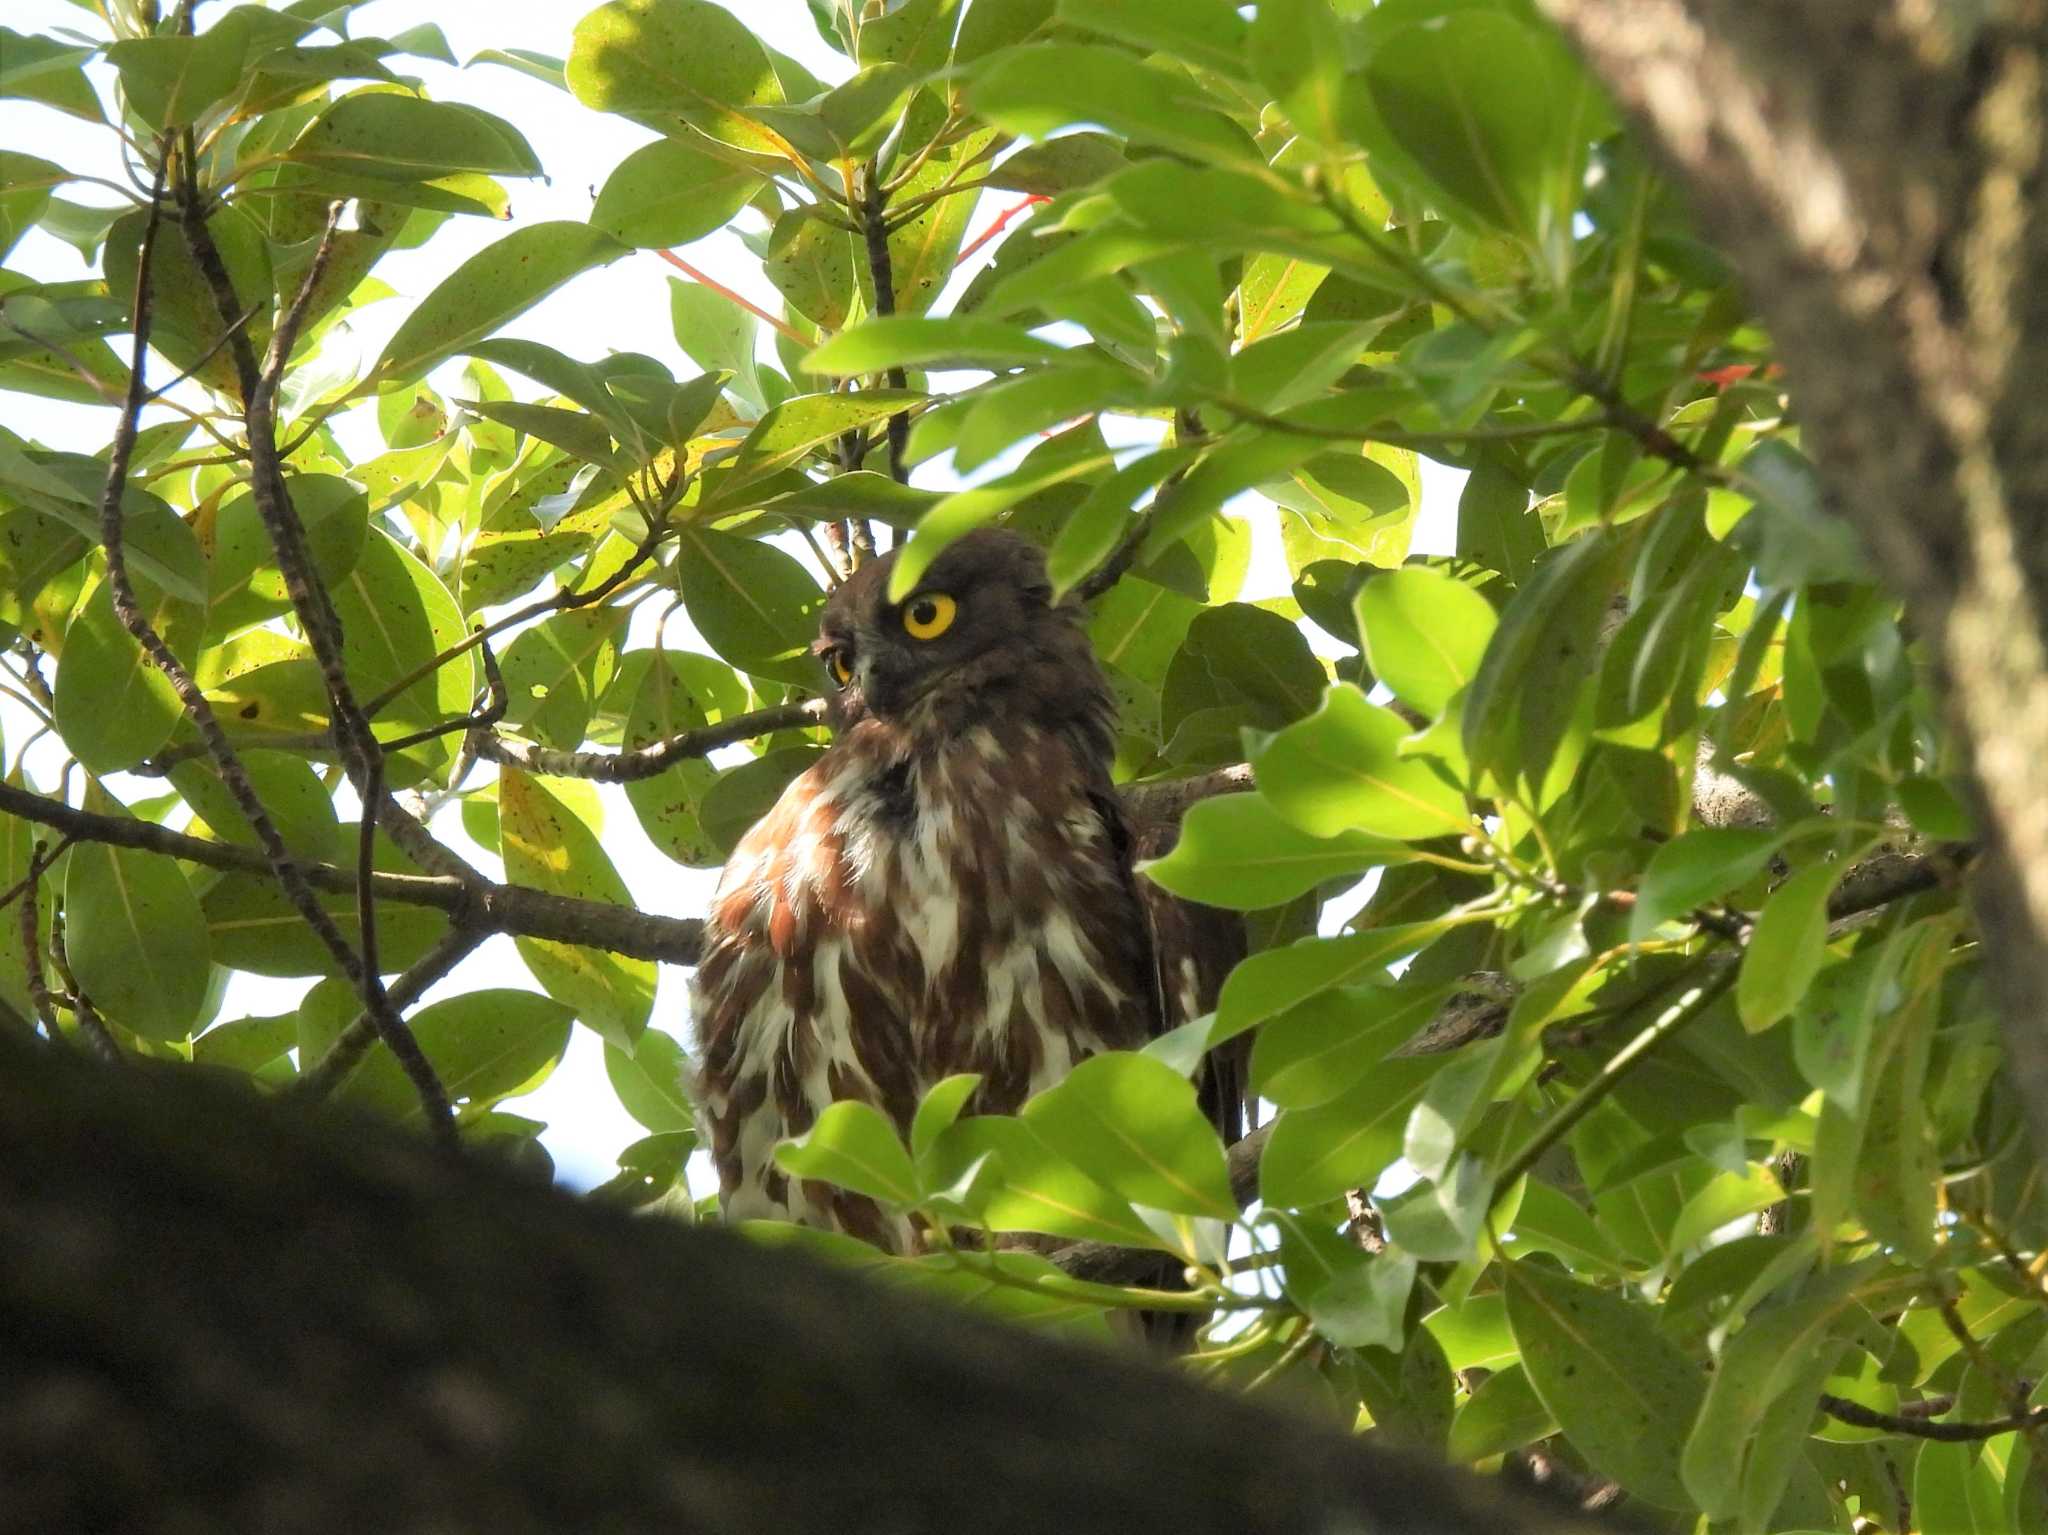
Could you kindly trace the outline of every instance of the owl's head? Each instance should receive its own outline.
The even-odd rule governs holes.
[[[1083,612],[1075,603],[1054,604],[1043,552],[1022,535],[986,527],[961,537],[944,550],[902,602],[890,602],[887,591],[895,553],[870,561],[837,588],[823,611],[820,637],[813,647],[826,671],[831,715],[840,729],[869,717],[902,723],[922,731],[959,731],[998,715],[1049,725],[1076,724],[1107,737],[1112,704],[1082,624]]]

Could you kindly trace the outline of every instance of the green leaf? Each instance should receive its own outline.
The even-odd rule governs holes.
[[[281,1058],[298,1044],[298,1018],[295,1012],[275,1016],[242,1018],[211,1027],[193,1041],[193,1059],[196,1064],[219,1067],[254,1074]]]
[[[1612,1272],[1620,1267],[1620,1256],[1590,1214],[1570,1197],[1533,1177],[1525,1186],[1513,1227],[1519,1255],[1548,1251],[1576,1272]]]
[[[693,1109],[685,1087],[686,1058],[680,1043],[661,1029],[649,1028],[640,1033],[630,1053],[609,1041],[604,1046],[605,1071],[621,1104],[644,1128],[657,1133],[695,1130]]]
[[[13,942],[0,944],[0,1025],[32,1026],[34,1005],[28,991],[29,960],[18,926],[22,913],[14,911]],[[0,887],[11,890],[26,878],[38,841],[43,842],[46,855],[54,845],[53,837],[45,829],[16,815],[0,816]],[[47,934],[63,872],[63,858],[63,854],[44,876],[38,888],[36,919],[38,934]],[[3,779],[7,786],[18,790],[29,787],[23,780],[18,761]],[[33,963],[43,965],[40,954]]]
[[[1620,571],[1625,537],[1596,530],[1573,540],[1543,561],[1509,603],[1468,688],[1462,722],[1466,752],[1475,767],[1493,770],[1504,780],[1540,785],[1575,713],[1581,683],[1593,670],[1599,636]]]
[[[1926,919],[1900,931],[1888,942],[1886,960],[1897,981],[1869,995],[1864,1027],[1882,1035],[1870,1048],[1883,1062],[1871,1093],[1854,1174],[1855,1206],[1874,1236],[1917,1264],[1932,1263],[1938,1226],[1937,1197],[1942,1171],[1929,1117],[1926,1084],[1938,1013],[1939,990],[1958,922],[1952,917]],[[1897,997],[1895,1010],[1882,1006]]]
[[[1021,1119],[999,1116],[974,1116],[959,1121],[941,1133],[929,1151],[928,1173],[935,1188],[963,1182],[977,1161],[987,1157],[989,1164],[974,1184],[970,1205],[977,1219],[994,1231],[1030,1231],[1079,1240],[1098,1240],[1145,1248],[1160,1248],[1162,1239],[1124,1201],[1069,1160],[1056,1153]]]
[[[1447,1458],[1456,1463],[1470,1463],[1498,1455],[1557,1433],[1560,1426],[1537,1394],[1525,1369],[1515,1365],[1490,1375],[1462,1406],[1452,1424],[1447,1445]]]
[[[1702,1512],[1715,1519],[1731,1517],[1746,1505],[1775,1506],[1776,1494],[1762,1496],[1768,1489],[1753,1485],[1752,1466],[1773,1448],[1760,1441],[1763,1424],[1785,1398],[1784,1418],[1805,1427],[1840,1343],[1835,1330],[1849,1311],[1860,1306],[1856,1289],[1869,1275],[1873,1262],[1835,1270],[1812,1284],[1804,1297],[1751,1313],[1741,1331],[1725,1345],[1686,1443],[1681,1466],[1685,1488]],[[1792,1466],[1775,1460],[1780,1491]]]
[[[1251,708],[1257,724],[1275,729],[1303,719],[1324,702],[1328,676],[1296,624],[1279,614],[1247,603],[1228,603],[1198,612],[1190,625],[1184,647],[1228,693],[1243,699]]]
[[[1471,1262],[1487,1212],[1491,1175],[1477,1157],[1460,1154],[1440,1176],[1422,1178],[1395,1196],[1375,1199],[1391,1245],[1422,1259],[1458,1263]]]
[[[893,1124],[878,1108],[857,1100],[844,1100],[830,1104],[809,1131],[775,1147],[777,1167],[797,1178],[822,1180],[901,1208],[917,1203],[919,1187],[916,1171]]]
[[[1412,1330],[1398,1355],[1381,1348],[1360,1349],[1353,1354],[1354,1380],[1358,1395],[1380,1435],[1395,1445],[1441,1460],[1453,1412],[1453,1378],[1443,1350],[1427,1328]]]
[[[646,668],[627,714],[621,746],[633,751],[745,711],[750,699],[745,683],[731,668],[707,655],[664,651],[634,653],[645,657]],[[701,820],[705,796],[720,776],[718,769],[700,757],[677,761],[661,774],[627,783],[624,792],[650,842],[677,862],[696,867],[714,867],[723,861],[723,851]]]
[[[1325,938],[1314,938],[1256,954],[1237,966],[1223,985],[1212,1043],[1218,1043],[1281,1013],[1309,997],[1330,988],[1375,979],[1388,964],[1421,949],[1445,931],[1446,923],[1426,921]]]
[[[872,271],[863,263],[863,296],[870,313],[920,314],[930,309],[951,277],[959,249],[975,205],[975,198],[941,193],[962,184],[996,140],[995,130],[983,127],[969,132],[935,154],[893,195],[898,205],[931,199],[891,231],[888,238],[893,300],[887,307],[876,301]]]
[[[268,872],[223,874],[207,888],[202,903],[214,959],[221,965],[265,976],[338,975],[335,959],[276,881]],[[390,900],[376,903],[379,962],[389,973],[411,966],[445,936],[449,925],[445,912]],[[359,906],[353,891],[319,892],[317,899],[349,946],[360,949]],[[380,833],[373,840],[373,868],[378,872],[419,876],[421,871]],[[343,824],[334,835],[352,863],[359,836],[357,824]]]
[[[594,832],[560,800],[527,774],[506,766],[499,776],[500,828],[507,879],[553,894],[610,903],[629,913],[636,905]],[[612,1043],[629,1050],[643,1033],[651,1013],[657,974],[655,963],[563,941],[521,937],[515,940],[520,954],[543,987]]]
[[[766,409],[756,356],[758,324],[753,315],[717,291],[697,283],[671,278],[669,283],[672,330],[684,353],[707,371],[729,374],[727,390],[756,414]]]
[[[1714,900],[1749,881],[1766,868],[1782,840],[1782,834],[1765,828],[1709,827],[1695,829],[1658,847],[1642,876],[1630,924],[1631,941],[1639,941],[1651,935],[1662,923]]]
[[[947,57],[963,0],[906,0],[885,14],[871,14],[862,21],[858,33],[859,59],[862,64],[889,62],[920,73],[937,69]]]
[[[1472,828],[1463,795],[1424,760],[1402,756],[1399,749],[1411,730],[1398,716],[1372,703],[1354,684],[1331,685],[1318,712],[1274,735],[1254,751],[1252,761],[1261,792],[1281,814],[1312,835],[1331,836],[1350,829],[1401,841],[1465,833]]]
[[[1912,1507],[1915,1524],[1921,1530],[1949,1535],[2008,1535],[2013,1528],[2004,1517],[2004,1499],[1998,1476],[1988,1457],[1975,1456],[1968,1444],[1927,1441],[1921,1444],[1913,1464]]]
[[[1227,75],[1242,76],[1245,71],[1243,55],[1248,26],[1228,0],[1059,0],[1055,16],[1060,23],[1134,44],[1144,52],[1164,53]]]
[[[401,91],[374,87],[340,98],[284,152],[291,161],[314,168],[385,181],[428,181],[456,174],[539,176],[543,166],[518,129],[496,116],[466,105],[429,101]]]
[[[849,232],[826,221],[806,207],[787,210],[775,223],[762,269],[794,311],[829,331],[847,323],[858,282],[854,238]]]
[[[1257,150],[1242,129],[1208,105],[1205,95],[1187,76],[1177,76],[1110,47],[1061,43],[1026,45],[995,55],[968,80],[967,97],[973,109],[1005,131],[1041,139],[1073,123],[1096,123],[1139,143],[1189,154],[1196,159],[1244,164],[1258,162]]]
[[[810,451],[852,429],[864,426],[924,401],[925,395],[914,391],[872,390],[849,394],[817,394],[792,397],[765,414],[742,443],[732,469],[733,484],[719,484],[719,493],[730,500],[732,490],[798,464]]]
[[[550,1075],[567,1047],[572,1025],[572,1011],[557,1001],[529,991],[495,988],[468,992],[422,1007],[406,1021],[452,1101],[471,1114],[500,1099],[533,1090]],[[418,1093],[389,1051],[377,1051],[338,1089],[336,1100],[408,1121],[424,1117]]]
[[[1129,165],[1118,142],[1105,134],[1077,132],[1021,147],[990,168],[983,179],[987,187],[1049,197],[1102,180]]]
[[[1701,1373],[1656,1327],[1649,1313],[1617,1296],[1532,1263],[1516,1262],[1501,1265],[1510,1321],[1531,1385],[1572,1443],[1594,1468],[1650,1504],[1683,1512],[1693,1505],[1679,1471],[1687,1434],[1707,1389]]]
[[[0,259],[4,259],[24,235],[40,221],[51,200],[51,187],[71,179],[69,173],[53,162],[13,151],[0,151]]]
[[[1324,451],[1289,469],[1286,478],[1259,487],[1286,513],[1281,518],[1282,543],[1290,569],[1298,573],[1317,561],[1336,560],[1383,567],[1397,564],[1405,556],[1419,504],[1412,453],[1374,445],[1375,458]]]
[[[292,611],[291,597],[253,494],[244,491],[227,498],[214,514],[211,576],[206,623],[209,635],[223,635]],[[368,497],[352,482],[335,475],[298,474],[287,479],[287,493],[302,525],[314,569],[331,591],[351,573],[363,552],[369,520]]]
[[[577,24],[565,74],[570,90],[583,105],[610,112],[688,123],[714,140],[748,151],[790,154],[786,140],[749,114],[747,108],[782,103],[785,93],[766,49],[739,17],[707,0],[616,0],[588,13]]]
[[[224,339],[224,327],[212,285],[193,260],[183,238],[159,239],[153,247],[151,269],[153,307],[152,346],[180,369],[192,369],[198,381],[219,392],[238,396],[240,375]],[[261,228],[241,209],[223,202],[208,215],[205,227],[227,272],[239,306],[253,312],[241,329],[260,358],[269,339],[274,278],[269,246]],[[148,222],[145,211],[126,213],[106,229],[103,271],[110,292],[129,305],[136,290],[141,241]]]
[[[955,1123],[982,1080],[980,1073],[958,1073],[946,1077],[929,1089],[920,1101],[912,1123],[910,1141],[912,1155],[920,1162],[924,1162],[940,1136]]]
[[[1349,1238],[1309,1217],[1283,1211],[1274,1216],[1279,1227],[1284,1290],[1329,1342],[1343,1348],[1398,1348],[1403,1340],[1405,1312],[1416,1274],[1416,1261],[1410,1256],[1388,1252],[1369,1257]]]
[[[1745,1027],[1753,1033],[1769,1027],[1788,1015],[1807,992],[1826,959],[1828,898],[1844,870],[1842,863],[1830,861],[1797,871],[1773,892],[1760,914],[1743,955],[1736,993],[1737,1010]]]
[[[31,458],[20,440],[0,428],[0,483],[15,500],[65,524],[97,545],[101,540],[102,526],[99,505],[106,478],[106,466],[96,460],[73,454],[41,454]],[[204,603],[208,592],[208,564],[191,529],[165,501],[131,482],[122,489],[123,542],[134,575],[155,584],[164,594],[188,603]]]
[[[722,229],[763,184],[758,171],[731,163],[678,139],[662,139],[634,151],[616,166],[604,183],[590,215],[590,224],[624,246],[658,248],[687,244]]]
[[[617,258],[627,248],[609,235],[587,224],[554,220],[520,228],[465,261],[436,286],[400,326],[377,363],[374,374],[387,387],[417,379],[445,356],[469,348],[579,273]]]
[[[83,66],[93,57],[95,50],[52,37],[18,33],[0,26],[0,96],[40,102],[94,123],[105,122],[98,98],[85,77]]]
[[[1315,994],[1264,1025],[1255,1039],[1251,1062],[1251,1082],[1255,1092],[1282,1108],[1310,1108],[1326,1103],[1372,1073],[1374,1082],[1385,1081],[1384,1071],[1406,1074],[1411,1068],[1388,1058],[1422,1030],[1451,992],[1446,984],[1365,984],[1337,987]],[[1417,1075],[1433,1074],[1433,1066],[1425,1065]]]
[[[1019,469],[983,484],[954,492],[935,504],[921,520],[911,540],[901,548],[890,573],[888,595],[891,602],[905,599],[949,544],[1041,491],[1092,475],[1111,466],[1114,458],[1090,425],[1055,439],[1036,450]]]
[[[238,85],[248,37],[240,28],[216,25],[198,36],[156,36],[125,39],[108,46],[105,56],[118,72],[123,93],[132,109],[150,126],[159,130],[188,126]]]
[[[1423,1326],[1438,1342],[1449,1366],[1459,1371],[1475,1368],[1499,1370],[1514,1364],[1520,1356],[1507,1320],[1505,1295],[1498,1290],[1474,1295],[1428,1313]]]
[[[344,631],[343,654],[347,672],[361,702],[369,702],[466,637],[461,611],[437,576],[406,547],[378,528],[366,541],[355,565],[333,591],[333,604]],[[465,654],[410,685],[379,714],[380,721],[394,720],[422,726],[460,716],[468,709],[475,689],[473,659]]]
[[[518,634],[501,658],[500,667],[509,697],[505,723],[547,746],[571,751],[582,745],[596,705],[617,670],[617,644],[628,616],[620,609],[602,606],[552,614]]]
[[[1587,143],[1605,133],[1603,107],[1554,38],[1492,8],[1460,7],[1394,31],[1374,50],[1363,77],[1383,128],[1457,210],[1530,241],[1559,238],[1576,202],[1578,169]]]
[[[1351,1188],[1370,1188],[1400,1154],[1405,1122],[1429,1079],[1442,1065],[1441,1057],[1385,1061],[1336,1097],[1314,1107],[1285,1109],[1274,1121],[1270,1139],[1260,1161],[1260,1194],[1269,1207],[1305,1208],[1339,1196]]]
[[[932,365],[960,367],[1024,364],[1060,359],[1064,350],[1011,323],[969,316],[937,317],[918,315],[898,315],[872,318],[819,346],[804,359],[805,369],[838,378],[876,372],[892,366],[914,367]]]
[[[184,712],[175,689],[116,615],[110,583],[102,579],[87,595],[67,628],[54,685],[53,715],[66,745],[86,768],[102,773],[132,768],[167,744]],[[143,613],[173,652],[189,664],[197,652],[204,616],[193,604],[137,590]]]
[[[1296,127],[1321,144],[1338,143],[1344,137],[1341,116],[1345,62],[1344,38],[1331,7],[1319,0],[1263,0],[1249,32],[1248,57],[1257,76]]]
[[[245,748],[238,753],[252,788],[289,848],[301,856],[330,862],[341,856],[340,827],[330,788],[322,783],[311,765],[301,756]],[[251,847],[260,846],[259,839],[210,758],[185,760],[172,767],[169,777],[205,828],[220,839]]]
[[[1054,1150],[1089,1170],[1090,1174],[1129,1201],[1169,1212],[1227,1220],[1236,1216],[1222,1144],[1188,1080],[1162,1062],[1142,1054],[1112,1050],[1083,1061],[1059,1084],[1036,1095],[1023,1108],[1021,1118]]]
[[[1279,815],[1262,795],[1238,794],[1212,798],[1193,805],[1183,820],[1180,838],[1168,856],[1140,865],[1142,873],[1178,896],[1227,909],[1250,910],[1279,905],[1325,882],[1406,858],[1405,847],[1363,833],[1346,831],[1329,838],[1311,837]]]
[[[690,618],[713,651],[742,670],[788,682],[817,686],[821,680],[820,664],[809,654],[825,595],[796,559],[771,545],[706,528],[691,527],[680,540],[677,561],[679,591]]]
[[[1355,603],[1358,625],[1373,674],[1388,685],[1400,699],[1433,718],[1440,716],[1452,695],[1471,682],[1498,622],[1492,606],[1468,585],[1434,568],[1411,567],[1375,575],[1364,584]]]
[[[1769,1168],[1761,1164],[1753,1164],[1738,1172],[1722,1171],[1687,1201],[1665,1240],[1669,1250],[1679,1252],[1700,1245],[1716,1231],[1745,1216],[1752,1215],[1785,1198],[1785,1191]]]
[[[80,986],[98,1009],[110,1019],[152,1040],[184,1039],[196,1023],[209,992],[212,957],[206,922],[191,885],[172,858],[88,841],[75,846],[69,854],[64,889],[66,951]]]
[[[1546,547],[1541,517],[1534,510],[1526,484],[1491,461],[1482,461],[1469,477],[1459,499],[1456,556],[1501,573],[1518,589],[1525,583]]]

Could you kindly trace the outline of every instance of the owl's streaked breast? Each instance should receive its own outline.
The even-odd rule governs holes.
[[[858,1097],[885,1109],[904,1129],[923,1091],[956,1071],[983,1075],[977,1109],[1007,1113],[1095,1050],[1139,1045],[1155,1027],[1147,943],[1123,848],[1103,810],[1103,791],[1076,747],[1058,733],[980,726],[938,745],[913,745],[893,726],[866,720],[788,787],[775,809],[736,848],[714,902],[692,1000],[703,1056],[702,1101],[729,1216],[793,1215],[901,1246],[902,1232],[859,1229],[877,1216],[835,1206],[835,1190],[806,1188],[795,1199],[768,1159],[774,1140],[803,1131],[831,1100]]]

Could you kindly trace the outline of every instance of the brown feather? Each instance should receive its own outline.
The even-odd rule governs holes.
[[[943,592],[957,607],[950,628],[923,644],[885,594],[890,559],[864,566],[835,593],[822,620],[820,644],[857,679],[835,698],[838,738],[734,849],[713,902],[691,1000],[699,1053],[698,1102],[729,1218],[772,1215],[840,1229],[900,1251],[916,1236],[869,1201],[813,1182],[793,1185],[772,1165],[774,1143],[806,1130],[833,1100],[868,1101],[906,1131],[919,1098],[946,1075],[981,1074],[972,1112],[1010,1113],[1097,1050],[1132,1048],[1214,1004],[1215,988],[1243,945],[1132,872],[1137,847],[1110,784],[1114,708],[1076,607],[1052,605],[1041,554],[1017,536],[988,530],[961,539],[936,560],[917,593]]]

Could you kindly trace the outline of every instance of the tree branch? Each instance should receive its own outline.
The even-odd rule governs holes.
[[[452,1163],[388,1127],[302,1114],[215,1074],[141,1065],[109,1070],[11,1036],[0,1039],[0,1329],[14,1344],[0,1382],[0,1477],[16,1522],[35,1529],[259,1528],[283,1518],[301,1535],[379,1530],[601,1528],[616,1535],[753,1535],[765,1529],[1063,1535],[1166,1529],[1185,1535],[1347,1530],[1376,1535],[1587,1535],[1619,1527],[1509,1485],[1376,1446],[1310,1414],[1265,1408],[1130,1355],[1063,1344],[747,1241],[576,1199],[479,1157]],[[561,1437],[567,1407],[578,1419],[573,1454]]]
[[[267,363],[259,370],[245,329],[236,323],[240,311],[230,275],[213,243],[192,169],[193,144],[189,130],[184,134],[180,198],[186,239],[195,263],[207,277],[243,391],[252,469],[251,493],[268,531],[296,611],[328,684],[337,744],[363,799],[360,869],[368,873],[376,826],[395,817],[418,830],[418,838],[405,838],[393,827],[394,839],[424,868],[436,867],[419,843],[437,844],[384,793],[381,749],[354,707],[341,657],[339,622],[313,569],[277,454],[273,404],[292,346],[331,254],[343,206],[335,202],[296,296],[273,332]],[[373,883],[364,877],[356,881],[363,949],[354,952],[298,873],[284,842],[194,679],[147,626],[130,588],[124,621],[170,680],[209,747],[221,776],[269,856],[272,873],[362,997],[369,1015],[421,1100],[429,1131],[447,1149],[457,1144],[452,1107],[438,1076],[398,1012],[389,1005],[377,965]],[[163,160],[137,276],[137,336],[129,402],[112,452],[103,514],[110,578],[118,562],[120,500],[141,403],[149,292],[148,246],[162,206]],[[124,593],[115,586],[117,610]]]
[[[1858,1403],[1825,1393],[1820,1397],[1819,1406],[1835,1419],[1854,1426],[1890,1432],[1919,1439],[1956,1443],[1977,1442],[2015,1431],[2029,1431],[2048,1426],[2048,1407],[2038,1407],[1997,1419],[1979,1422],[1937,1422],[1921,1416],[1877,1412]]]
[[[874,296],[874,314],[878,318],[894,315],[893,266],[887,240],[891,231],[888,220],[887,194],[871,162],[864,172],[864,195],[858,213],[865,244]],[[910,422],[907,412],[897,411],[888,418],[889,467],[892,478],[907,484],[908,470],[904,461]],[[907,386],[903,368],[891,367],[885,376],[889,387],[900,391]],[[861,540],[857,529],[853,537],[857,549]],[[871,533],[867,542],[872,551]]]
[[[1803,443],[1819,467],[1828,506],[1858,528],[1940,672],[1938,692],[1967,751],[1988,855],[1973,893],[2005,1027],[2006,1067],[2020,1093],[2036,1148],[2048,1147],[2048,1041],[2037,1025],[2048,1005],[2048,796],[2041,792],[2041,764],[2048,759],[2048,430],[2032,383],[2048,360],[2048,221],[2042,217],[2040,171],[2048,145],[2040,84],[2048,59],[2038,7],[1988,20],[1961,38],[1940,9],[1875,10],[1854,0],[1757,7],[1730,0],[1539,0],[1673,170],[1706,234],[1727,254],[1758,304],[1798,398]]]
[[[441,909],[459,924],[483,931],[556,940],[673,964],[695,964],[702,927],[701,921],[666,917],[609,903],[556,895],[528,887],[481,880],[472,883],[443,876],[376,873],[372,880],[377,900]],[[269,874],[272,867],[266,855],[253,848],[187,836],[148,821],[87,812],[0,782],[0,811],[61,831],[73,838],[156,853],[224,871]],[[305,861],[297,866],[307,885],[327,893],[353,895],[357,887],[355,869]]]
[[[555,750],[482,730],[471,734],[470,748],[481,759],[545,775],[619,783],[641,781],[658,775],[680,761],[704,756],[713,750],[785,729],[814,727],[823,722],[825,706],[820,698],[755,711],[681,733],[644,747],[616,752]]]

